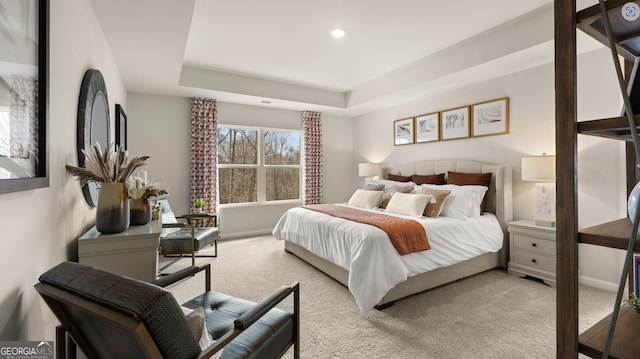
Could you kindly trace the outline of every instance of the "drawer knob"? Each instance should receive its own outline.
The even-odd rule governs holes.
[[[536,243],[532,243],[533,248],[534,247],[537,247],[537,244]]]
[[[537,261],[535,258],[533,259],[532,260],[533,263],[537,263]]]

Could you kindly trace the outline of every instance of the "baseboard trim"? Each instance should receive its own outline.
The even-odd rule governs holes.
[[[590,277],[580,275],[579,280],[580,278],[580,283],[586,285],[597,288],[613,292],[617,292],[618,288],[617,284]]]
[[[225,232],[221,235],[221,239],[235,239],[248,237],[257,236],[270,235],[272,232],[272,228],[267,228],[269,229],[262,229],[250,231],[238,232],[231,233]]]

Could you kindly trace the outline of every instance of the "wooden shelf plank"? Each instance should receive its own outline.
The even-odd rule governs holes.
[[[633,35],[638,33],[640,23],[627,21],[622,16],[620,9],[629,0],[609,0],[605,2],[614,38],[618,39],[616,43],[617,53],[632,61],[640,55],[640,43],[633,38]],[[597,4],[577,12],[577,27],[581,30],[609,48],[609,42],[605,32],[605,28],[603,23],[599,4]]]
[[[579,243],[584,243],[619,249],[627,251],[632,228],[632,224],[629,218],[623,218],[621,219],[595,226],[579,230],[578,239]],[[640,241],[637,240],[633,251],[640,252]]]
[[[632,141],[629,123],[627,117],[612,117],[614,118],[599,119],[595,120],[583,121],[577,123],[577,129],[578,133],[588,135],[617,139],[619,140]],[[637,129],[640,131],[640,115],[634,115],[634,121]]]
[[[609,358],[614,359],[637,359],[640,352],[640,321],[640,314],[636,313],[628,303],[621,306],[616,326],[610,352]],[[611,318],[611,313],[579,336],[579,352],[594,358],[601,358],[604,348],[607,336]]]

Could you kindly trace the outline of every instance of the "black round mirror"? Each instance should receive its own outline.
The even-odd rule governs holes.
[[[109,112],[109,106],[105,82],[99,70],[91,69],[85,73],[81,87],[78,106],[77,129],[77,146],[79,167],[85,167],[85,157],[81,150],[89,150],[94,143],[99,143],[102,150],[108,147],[110,143],[110,136],[109,125],[110,121]],[[97,184],[93,182],[83,186],[83,193],[86,200],[90,207],[95,207],[97,204],[98,193],[99,189]]]

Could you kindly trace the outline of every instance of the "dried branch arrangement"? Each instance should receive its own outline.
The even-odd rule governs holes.
[[[137,156],[130,160],[127,159],[127,152],[121,147],[111,145],[102,152],[99,142],[91,146],[91,151],[81,150],[85,157],[85,168],[69,165],[65,165],[66,170],[71,174],[77,177],[81,184],[83,185],[89,182],[121,182],[126,183],[130,175],[137,169],[148,164],[145,162],[151,157],[147,156]]]
[[[128,192],[130,198],[135,199],[147,199],[151,197],[157,197],[168,194],[167,190],[166,190],[156,183],[145,184],[131,179],[127,183]]]

